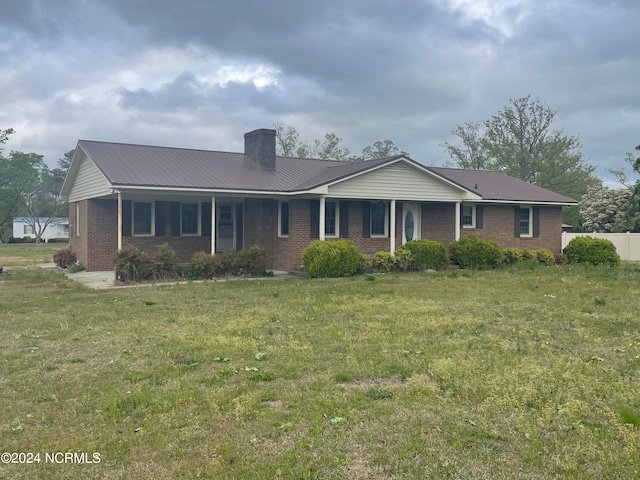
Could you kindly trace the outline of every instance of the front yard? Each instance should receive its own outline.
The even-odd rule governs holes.
[[[323,280],[243,281],[89,291],[58,273],[23,268],[0,278],[1,452],[40,453],[40,462],[0,464],[0,478],[116,479],[421,478],[637,478],[640,474],[640,265],[627,265],[620,268],[540,267],[532,270],[388,275]],[[44,454],[55,452],[76,453],[70,462]]]

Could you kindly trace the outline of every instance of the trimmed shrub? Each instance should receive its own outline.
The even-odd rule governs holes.
[[[613,243],[609,240],[595,238],[587,236],[573,238],[563,250],[563,251],[569,262],[588,263],[595,265],[603,265],[618,266],[620,263],[620,258]]]
[[[153,273],[153,264],[147,255],[132,245],[128,245],[114,255],[113,261],[116,277],[118,280],[126,283],[140,281],[151,277]]]
[[[346,240],[316,240],[309,244],[302,253],[302,259],[305,270],[312,277],[345,277],[354,275],[357,271],[361,260],[361,256],[356,246],[353,242]]]
[[[502,250],[504,261],[507,264],[515,264],[523,259],[523,250],[515,247],[508,247]]]
[[[475,235],[472,235],[450,243],[449,248],[452,261],[462,268],[479,269],[496,268],[503,260],[503,255],[499,245],[490,240],[485,239],[481,239]]]
[[[413,256],[413,266],[417,269],[433,269],[438,270],[449,261],[445,245],[440,242],[429,240],[413,240],[404,244],[402,248],[411,252]]]
[[[536,258],[539,263],[547,266],[555,264],[555,256],[550,250],[546,249],[538,249],[534,250]]]
[[[22,242],[25,243],[32,243],[32,241],[33,241],[31,236],[25,236],[22,238]]]
[[[259,275],[265,272],[265,251],[262,247],[255,245],[247,249],[236,252],[230,252],[232,261],[230,263],[233,269],[230,273],[235,274],[247,273],[253,275]]]
[[[356,273],[361,274],[369,273],[373,272],[373,260],[371,256],[363,254],[361,254],[358,268]]]
[[[166,242],[158,246],[156,252],[151,259],[153,263],[153,275],[157,278],[168,278],[176,275],[177,267],[177,257],[175,252],[171,246]]]
[[[62,249],[55,252],[53,256],[53,260],[56,265],[60,268],[68,268],[69,264],[73,264],[76,260],[76,255],[67,249]]]
[[[222,258],[220,255],[213,256],[205,252],[195,252],[192,257],[191,262],[186,270],[188,278],[193,279],[211,279],[224,274],[224,266]]]
[[[394,252],[394,269],[400,271],[405,272],[409,270],[414,268],[414,257],[412,252],[404,247],[401,247]]]
[[[390,272],[394,265],[394,257],[391,253],[384,251],[378,251],[374,256],[372,262],[372,267],[375,272],[384,273]]]

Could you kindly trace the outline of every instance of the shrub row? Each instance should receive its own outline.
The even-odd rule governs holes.
[[[149,280],[167,279],[184,277],[191,280],[200,279],[208,279],[227,274],[237,275],[248,274],[255,275],[265,273],[265,253],[261,247],[256,246],[237,252],[226,252],[215,255],[211,255],[204,252],[198,252],[193,255],[190,263],[183,267],[178,264],[175,252],[168,242],[158,246],[155,252],[148,254],[131,245],[126,246],[115,255],[113,261],[117,279],[125,283]]]
[[[36,237],[26,236],[22,238],[18,238],[11,236],[7,239],[7,243],[13,244],[20,243],[36,243]],[[70,239],[66,238],[51,238],[46,240],[41,238],[42,243],[68,243]]]
[[[493,269],[505,264],[510,265],[523,261],[530,261],[545,265],[552,265],[567,260],[571,262],[587,262],[595,264],[618,265],[620,260],[611,241],[582,236],[571,241],[564,251],[564,256],[557,259],[551,251],[546,249],[522,249],[512,247],[501,249],[497,243],[472,235],[450,243],[448,249],[440,241],[420,240],[408,242],[392,254],[381,250],[371,257],[360,254],[355,244],[347,240],[314,241],[303,251],[302,258],[305,269],[311,277],[333,277],[350,276],[358,272],[384,272],[431,269],[438,270],[450,261],[464,269]]]

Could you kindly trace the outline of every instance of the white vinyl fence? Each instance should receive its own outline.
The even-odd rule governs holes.
[[[563,232],[562,235],[562,249],[574,238],[582,236],[588,236],[610,240],[615,246],[618,254],[623,261],[640,261],[640,233],[594,233],[571,233]]]

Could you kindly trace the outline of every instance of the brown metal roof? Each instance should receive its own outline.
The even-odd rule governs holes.
[[[348,162],[280,157],[276,158],[276,171],[263,171],[244,164],[244,154],[236,153],[114,143],[80,140],[79,145],[109,181],[112,185],[211,189],[285,192],[297,190],[297,186],[332,166],[343,165]]]
[[[284,192],[306,191],[392,162],[403,157],[397,156],[360,162],[349,162],[300,158],[276,157],[276,171],[263,171],[244,164],[244,153],[237,153],[80,140],[78,144],[113,186],[184,188],[237,191]],[[455,169],[439,167],[426,167],[408,158],[411,162],[490,201],[576,204],[575,200],[493,171]]]
[[[575,200],[565,196],[506,175],[500,172],[483,170],[470,170],[440,167],[427,167],[427,169],[464,188],[481,196],[484,200],[495,201],[518,202],[547,203],[561,203],[578,204]]]

